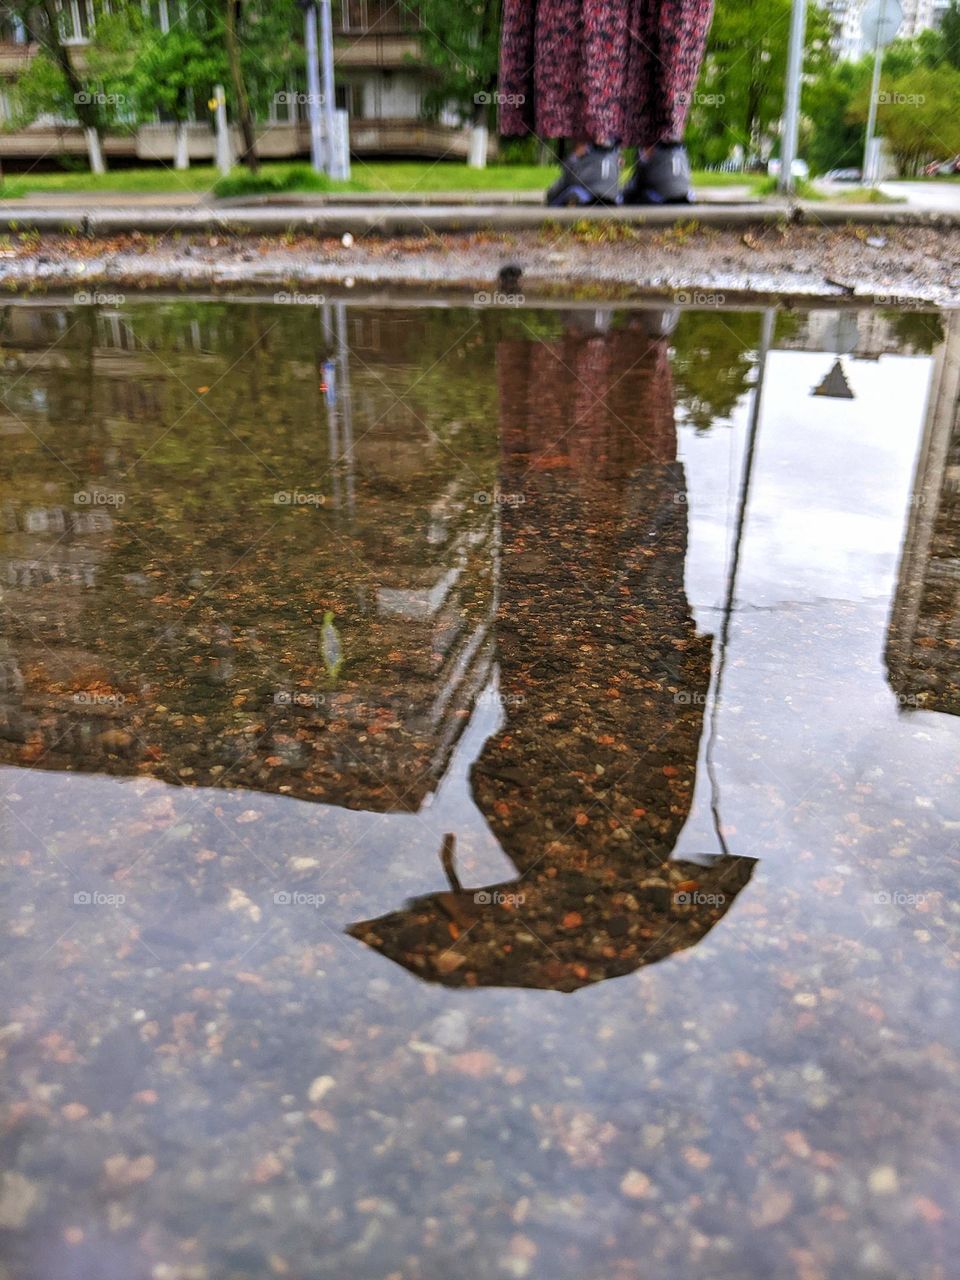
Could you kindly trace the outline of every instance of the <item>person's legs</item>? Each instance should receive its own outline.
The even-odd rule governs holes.
[[[650,134],[645,145],[661,142],[682,142],[688,113],[699,75],[712,15],[713,0],[648,0],[649,8],[656,11],[656,25],[658,33],[658,52],[651,97]]]
[[[631,17],[628,138],[639,146],[637,164],[624,190],[625,203],[673,203],[691,200],[689,163],[682,141],[690,105],[698,78],[712,14],[712,0],[635,0]]]

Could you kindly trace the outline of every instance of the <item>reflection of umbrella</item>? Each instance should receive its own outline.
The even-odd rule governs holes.
[[[710,638],[697,635],[683,585],[687,532],[684,472],[678,461],[666,340],[634,325],[602,335],[570,332],[554,344],[504,342],[498,352],[501,393],[502,485],[524,487],[530,504],[500,511],[500,605],[497,642],[504,675],[505,725],[487,740],[469,775],[473,798],[518,874],[474,889],[461,884],[453,864],[453,841],[446,840],[441,855],[448,888],[407,902],[403,908],[349,926],[348,933],[425,980],[456,986],[514,986],[569,991],[629,973],[693,945],[723,916],[753,871],[751,859],[722,857],[706,868],[670,859],[692,795],[710,665]],[[592,395],[570,431],[570,403],[587,384]]]
[[[812,390],[811,395],[841,399],[854,399],[854,394],[847,381],[840,359],[838,358],[822,381]]]
[[[722,918],[753,872],[753,859],[721,856],[709,868],[673,862],[667,873],[658,865],[644,876],[642,866],[628,883],[565,870],[560,877],[527,876],[477,889],[463,888],[453,866],[453,836],[446,836],[440,857],[451,888],[409,900],[403,909],[349,926],[346,932],[423,979],[453,986],[514,986],[571,992],[611,977],[622,976],[696,944]]]

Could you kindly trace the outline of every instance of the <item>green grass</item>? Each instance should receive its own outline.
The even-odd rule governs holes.
[[[793,195],[799,199],[818,201],[826,199],[811,181],[799,177],[794,180]],[[778,176],[760,176],[755,189],[757,194],[761,196],[778,194]]]
[[[246,171],[238,168],[222,181],[214,166],[198,166],[178,172],[162,167],[117,169],[102,175],[71,171],[16,173],[0,184],[0,198],[18,198],[35,193],[79,194],[90,193],[145,194],[208,193],[216,187],[218,194],[248,194],[253,190],[267,191],[316,190],[395,193],[404,194],[495,190],[544,191],[557,176],[554,166],[494,164],[484,170],[469,169],[464,162],[395,161],[381,162],[354,161],[350,183],[333,183],[318,177],[302,162],[273,162],[262,165],[260,178],[252,183]],[[754,190],[764,178],[748,174],[694,173],[696,186],[749,186]]]
[[[905,198],[887,195],[876,188],[857,186],[852,186],[834,194],[829,197],[830,203],[876,204],[906,203]]]

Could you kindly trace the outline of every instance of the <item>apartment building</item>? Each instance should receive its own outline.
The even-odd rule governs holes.
[[[359,156],[407,156],[465,158],[469,147],[469,132],[453,111],[429,120],[423,108],[432,73],[420,61],[420,19],[415,7],[397,0],[333,0],[333,12],[337,106],[348,111],[352,152]],[[10,128],[14,116],[11,86],[37,52],[21,20],[9,7],[0,3],[0,161],[10,167],[54,161],[59,156],[86,156],[84,133],[75,121],[47,115],[24,128]],[[306,157],[311,149],[305,103],[306,84],[278,85],[257,125],[260,154],[271,159]],[[173,162],[176,144],[174,123],[160,118],[127,131],[106,134],[102,147],[109,163]],[[60,0],[61,35],[81,63],[94,18],[91,0]],[[205,102],[197,102],[187,131],[190,162],[212,163],[215,149],[211,117]],[[163,30],[188,17],[189,0],[142,0],[145,13]]]

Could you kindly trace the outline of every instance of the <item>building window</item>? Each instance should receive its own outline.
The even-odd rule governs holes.
[[[87,42],[94,25],[93,7],[90,0],[58,0],[58,22],[61,41],[66,44]]]

